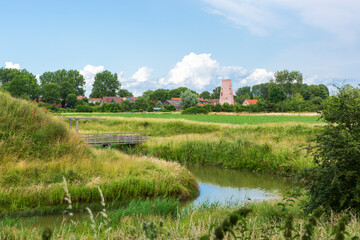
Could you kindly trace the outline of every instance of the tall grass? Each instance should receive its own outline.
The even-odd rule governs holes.
[[[213,165],[236,169],[246,169],[259,172],[267,172],[285,175],[290,175],[312,166],[312,161],[304,149],[306,145],[306,138],[312,135],[317,129],[306,125],[296,125],[292,124],[287,126],[270,125],[264,126],[246,126],[239,128],[225,128],[220,132],[208,134],[193,134],[163,138],[154,138],[145,144],[134,147],[120,146],[118,148],[129,154],[146,155],[187,164],[192,164]]]
[[[205,206],[198,208],[190,207],[186,209],[179,211],[174,215],[176,203],[167,199],[169,205],[164,206],[160,202],[150,205],[150,201],[141,202],[141,201],[134,202],[127,208],[109,212],[112,230],[105,235],[105,232],[101,232],[98,238],[107,239],[148,239],[144,227],[145,224],[148,228],[152,224],[157,239],[198,239],[205,234],[210,233],[214,237],[214,228],[211,226],[221,226],[227,218],[237,208],[226,206],[221,207]],[[284,239],[284,229],[286,218],[291,213],[293,217],[293,235],[303,236],[305,228],[309,221],[309,216],[304,215],[300,209],[301,205],[296,204],[286,210],[286,214],[282,214],[284,210],[277,202],[262,202],[260,203],[250,203],[246,205],[251,211],[245,219],[236,226],[233,230],[236,236],[242,236],[247,239]],[[45,228],[34,227],[33,223],[21,223],[16,219],[7,218],[0,221],[0,239],[39,239],[44,229]],[[86,218],[74,224],[64,223],[59,223],[51,227],[54,235],[61,239],[95,239],[91,226],[90,220]],[[334,230],[342,216],[334,214],[329,216],[323,216],[317,221],[312,233],[312,239],[335,239]],[[346,231],[350,237],[358,234],[360,230],[360,224],[356,215],[350,212],[349,214],[349,222],[346,227]],[[159,213],[154,210],[157,206],[164,208]],[[234,239],[230,234],[226,234],[224,239]]]
[[[72,202],[75,207],[80,204],[100,201],[97,186],[101,187],[105,199],[110,202],[128,200],[141,197],[172,197],[178,199],[190,198],[198,193],[198,186],[195,179],[188,170],[176,163],[169,163],[146,157],[129,156],[111,149],[96,149],[90,148],[72,131],[62,122],[43,109],[39,109],[36,104],[23,100],[12,98],[6,93],[0,90],[0,214],[25,210],[33,211],[66,205],[64,201],[65,194],[62,188],[63,177],[67,178],[69,191],[72,197]]]
[[[34,160],[39,159],[45,160],[53,158],[59,158],[65,156],[71,156],[75,159],[79,157],[87,156],[89,151],[86,145],[80,141],[79,137],[70,133],[62,121],[54,118],[44,109],[39,108],[34,104],[25,100],[11,98],[9,94],[0,90],[0,162],[3,164],[20,159]],[[77,148],[73,148],[76,144]]]

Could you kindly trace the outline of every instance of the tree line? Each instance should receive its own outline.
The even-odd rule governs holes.
[[[250,107],[250,111],[275,111],[279,112],[294,111],[316,111],[321,109],[321,104],[329,95],[329,90],[324,84],[314,85],[308,85],[303,83],[303,75],[297,71],[292,71],[284,70],[276,72],[274,78],[269,80],[269,82],[255,85],[251,87],[247,86],[236,89],[234,96],[234,100],[240,105],[247,99],[258,99],[257,106]],[[80,105],[79,110],[88,111],[93,106],[83,106],[89,103],[85,100],[80,102],[76,97],[85,95],[85,80],[78,70],[67,70],[63,69],[52,72],[48,71],[39,76],[39,83],[35,75],[25,70],[0,68],[0,87],[10,92],[13,96],[31,100],[39,100],[44,103],[55,104],[60,104],[64,108],[74,109]],[[117,109],[112,108],[113,111],[141,110],[146,110],[155,107],[163,108],[162,104],[154,105],[159,102],[161,103],[172,98],[182,98],[182,109],[197,106],[199,103],[198,99],[202,98],[210,102],[213,99],[219,99],[221,86],[212,89],[212,92],[204,91],[199,94],[185,86],[170,90],[166,89],[147,90],[133,103],[125,102],[122,106]],[[110,96],[131,97],[134,95],[129,91],[121,88],[121,84],[116,74],[106,70],[96,74],[90,96],[92,98],[101,98],[105,96]],[[225,111],[242,111],[240,107],[235,106],[231,107],[226,106]],[[109,107],[106,111],[112,111]]]

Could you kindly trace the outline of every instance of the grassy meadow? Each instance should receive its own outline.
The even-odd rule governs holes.
[[[87,117],[115,117],[130,118],[153,119],[163,119],[184,120],[200,122],[215,123],[236,124],[254,124],[277,123],[286,123],[290,122],[299,123],[307,123],[312,124],[317,123],[321,123],[318,116],[311,115],[309,116],[304,116],[299,114],[289,115],[272,115],[250,114],[231,114],[217,113],[206,115],[188,115],[176,113],[64,113],[61,115],[68,116],[74,116],[72,115]]]
[[[147,156],[188,164],[194,164],[211,165],[236,169],[245,169],[253,171],[271,173],[288,176],[312,166],[311,157],[307,156],[305,148],[307,139],[314,135],[321,123],[311,123],[296,122],[297,116],[284,116],[294,120],[282,123],[275,123],[271,122],[260,124],[251,124],[247,123],[239,125],[212,123],[202,123],[185,120],[136,118],[112,117],[105,114],[106,121],[81,120],[79,125],[81,133],[114,132],[141,132],[149,134],[149,140],[139,146],[119,146],[115,148],[132,155]],[[261,116],[270,119],[275,116]],[[222,118],[217,114],[212,117]],[[249,116],[232,116],[240,118]]]

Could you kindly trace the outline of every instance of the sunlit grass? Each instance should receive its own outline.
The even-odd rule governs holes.
[[[315,124],[320,122],[318,116],[299,116],[297,115],[293,116],[271,115],[231,115],[225,114],[197,115],[189,115],[169,113],[64,113],[61,115],[72,116],[101,117],[112,117],[132,118],[155,119],[180,119],[192,121],[214,123],[237,124],[253,124],[276,123],[283,123],[287,122],[306,123]]]
[[[74,198],[74,203],[86,203],[97,202],[100,197],[97,191],[97,186],[102,187],[105,199],[109,201],[126,200],[141,197],[169,196],[180,199],[185,199],[198,194],[197,182],[190,172],[177,163],[165,162],[149,157],[130,156],[112,149],[97,149],[87,146],[74,131],[70,131],[63,121],[54,117],[44,109],[38,108],[36,104],[23,100],[12,98],[7,93],[0,91],[0,141],[0,214],[19,211],[45,208],[55,206],[63,205],[65,193],[61,184],[64,176],[68,181],[69,189]]]

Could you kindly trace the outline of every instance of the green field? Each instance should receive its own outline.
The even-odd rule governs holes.
[[[65,113],[61,115],[69,116],[76,115],[76,116],[93,117],[115,117],[138,118],[168,119],[181,119],[193,121],[205,122],[214,123],[237,124],[254,124],[275,123],[292,122],[313,124],[322,122],[320,121],[318,116],[284,116],[244,115],[189,115],[169,113]]]

